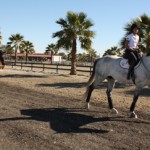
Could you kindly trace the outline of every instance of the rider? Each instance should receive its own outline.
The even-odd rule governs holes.
[[[126,37],[125,44],[125,49],[126,47],[125,53],[126,55],[129,59],[131,61],[127,76],[127,79],[130,80],[130,78],[133,74],[134,70],[134,67],[139,60],[139,54],[138,56],[139,51],[138,46],[139,41],[139,37],[138,33],[140,29],[137,24],[132,24],[131,29],[131,33]]]

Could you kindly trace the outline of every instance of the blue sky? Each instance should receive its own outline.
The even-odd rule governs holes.
[[[48,44],[57,42],[55,41],[57,40],[52,38],[52,33],[59,31],[61,29],[59,25],[54,22],[60,18],[65,18],[68,11],[77,12],[75,13],[83,12],[87,14],[87,18],[91,20],[95,24],[91,29],[96,33],[95,38],[91,41],[93,41],[93,47],[97,52],[97,53],[101,55],[109,48],[113,46],[118,46],[119,48],[119,43],[121,39],[124,35],[124,28],[127,23],[145,13],[150,17],[150,1],[148,0],[87,0],[0,0],[0,26],[3,38],[2,43],[5,44],[9,41],[8,38],[13,34],[19,33],[19,34],[23,35],[25,40],[32,42],[36,50],[36,52],[43,53]],[[78,52],[84,52],[84,50],[81,50],[78,45]]]

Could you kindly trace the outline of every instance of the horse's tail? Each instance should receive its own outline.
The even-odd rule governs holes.
[[[94,62],[93,69],[92,73],[87,83],[87,87],[91,85],[93,83],[95,76],[95,71],[96,65],[99,59],[98,59]]]
[[[83,100],[86,100],[88,96],[88,94],[91,88],[93,81],[94,83],[95,76],[95,72],[97,61],[100,59],[98,59],[94,62],[93,69],[93,70],[91,75],[87,83],[86,90],[83,96]]]

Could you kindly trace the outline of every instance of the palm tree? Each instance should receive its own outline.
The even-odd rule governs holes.
[[[0,48],[2,45],[2,36],[0,31]]]
[[[20,48],[20,46],[24,38],[23,36],[19,34],[17,34],[13,35],[15,34],[11,35],[11,37],[9,37],[10,42],[7,42],[7,46],[14,49],[15,51],[15,63],[16,65],[17,57],[17,52]]]
[[[57,45],[56,45],[52,43],[50,44],[48,44],[47,48],[46,46],[45,54],[51,54],[51,65],[52,63],[52,56],[57,54],[58,52],[58,50]]]
[[[145,48],[144,50],[143,48],[144,52],[149,53],[150,51],[150,17],[148,15],[144,14],[142,15],[136,20],[138,24],[139,24],[142,29],[142,34],[141,35],[143,44],[145,45],[144,49]]]
[[[121,56],[122,54],[121,53],[121,49],[116,46],[111,47],[110,49],[106,50],[104,54],[103,55],[103,56],[110,55],[114,55]]]
[[[67,59],[67,54],[66,56],[65,52],[59,52],[58,55],[59,55],[63,58],[61,59]]]
[[[131,33],[131,32],[130,28],[133,23],[134,23],[138,24],[141,28],[141,31],[139,32],[140,40],[143,44],[144,45],[140,45],[139,48],[145,53],[149,52],[150,50],[150,17],[148,15],[144,14],[139,17],[131,21],[130,23],[126,24],[125,29],[124,27],[125,33],[126,31],[125,37],[129,34]],[[125,38],[124,39],[123,37],[120,43],[122,48],[124,48],[124,44]]]
[[[35,52],[34,47],[32,43],[28,41],[22,41],[21,46],[20,44],[20,49],[23,53],[24,51],[26,55],[26,64],[28,59],[28,54],[33,54]]]
[[[87,51],[90,58],[90,62],[92,63],[95,59],[97,56],[97,52],[93,49],[92,48],[88,50]]]
[[[46,46],[45,54],[49,54],[50,53],[54,55],[56,55],[58,53],[58,49],[55,44],[51,43],[52,44],[48,44],[47,48]]]
[[[70,74],[72,75],[76,75],[76,66],[77,58],[76,60],[77,46],[77,40],[80,42],[81,48],[87,50],[91,48],[91,42],[92,44],[91,38],[95,37],[94,36],[94,32],[89,30],[93,25],[93,23],[88,19],[87,18],[86,14],[82,12],[81,13],[77,13],[69,12],[68,11],[66,19],[61,18],[57,21],[55,22],[61,26],[62,30],[59,31],[55,33],[53,33],[53,38],[58,38],[57,45],[58,48],[63,48],[67,50],[71,50],[71,70]]]
[[[86,53],[81,53],[77,54],[77,60],[80,62],[88,62],[89,61],[89,57],[87,56],[90,56]]]
[[[5,52],[10,55],[10,61],[12,59],[11,55],[15,53],[15,50],[11,47],[7,45],[5,49]]]

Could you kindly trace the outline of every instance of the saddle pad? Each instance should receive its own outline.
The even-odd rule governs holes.
[[[129,64],[127,59],[123,58],[120,60],[120,66],[125,69],[128,69],[129,68]],[[137,68],[140,64],[140,61],[139,63],[133,68]]]

